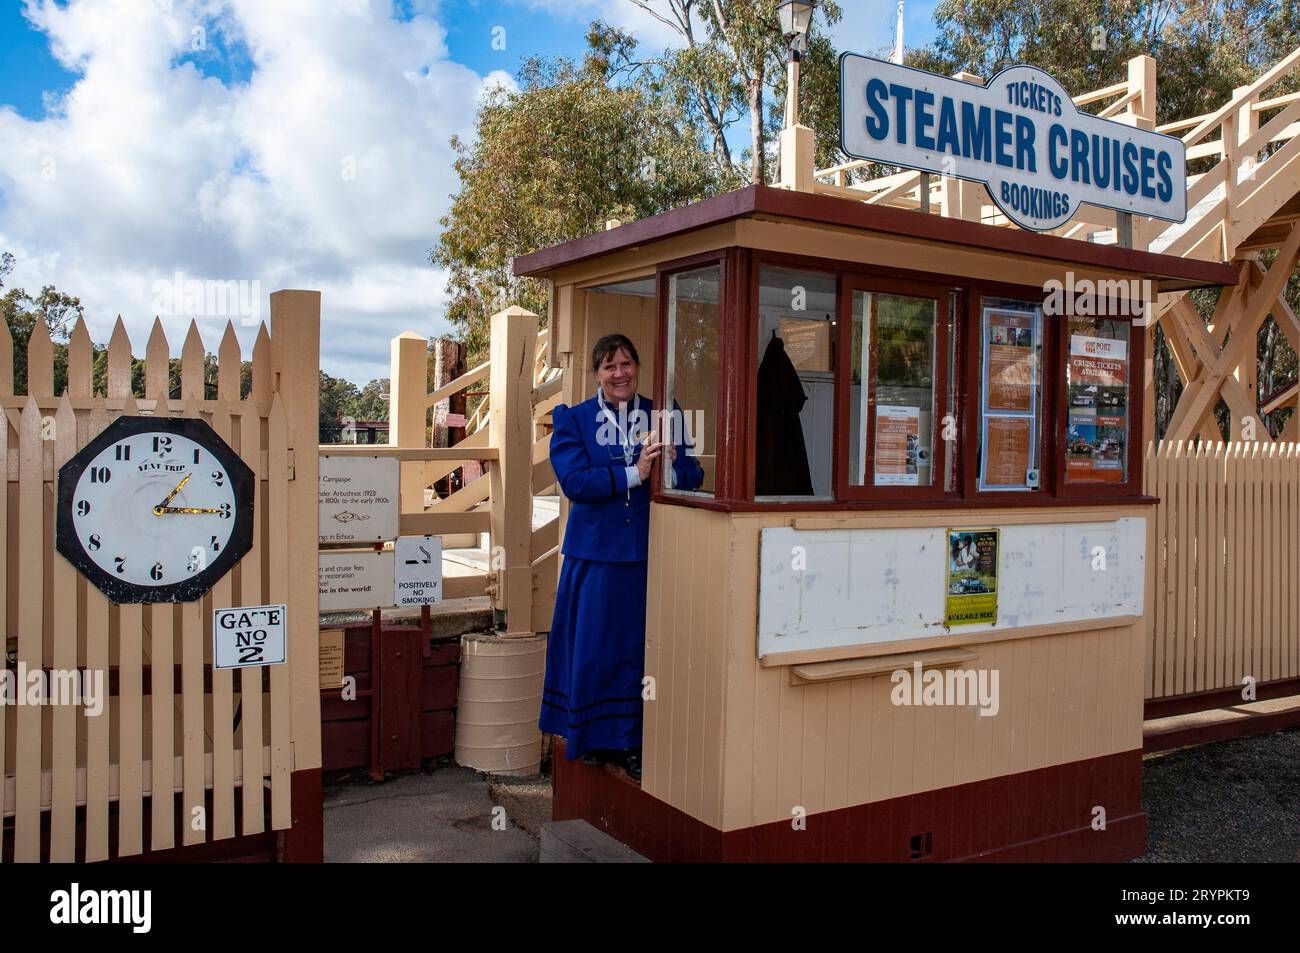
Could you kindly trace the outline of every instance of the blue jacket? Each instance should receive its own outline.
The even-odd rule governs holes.
[[[599,436],[604,425],[606,439],[610,432],[596,396],[574,406],[558,405],[553,410],[554,431],[551,437],[550,460],[562,492],[571,502],[562,550],[563,555],[608,562],[638,562],[647,560],[649,507],[651,492],[648,481],[630,489],[622,449],[618,443],[601,443]],[[705,476],[697,458],[687,455],[678,432],[674,468],[676,488],[693,489],[701,485]],[[648,414],[653,409],[651,401],[641,396],[640,409]],[[636,444],[632,465],[638,460],[642,447]],[[670,459],[666,451],[660,455],[661,466]]]

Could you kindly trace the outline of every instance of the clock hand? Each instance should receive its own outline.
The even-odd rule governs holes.
[[[171,502],[190,479],[193,473],[189,473],[182,480],[166,497],[162,502],[154,507],[153,511],[155,515],[161,515],[169,506]]]
[[[219,508],[176,507],[160,506],[154,510],[157,515],[174,514],[216,514],[224,512]]]

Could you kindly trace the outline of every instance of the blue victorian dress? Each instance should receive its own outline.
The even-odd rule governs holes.
[[[630,486],[637,478],[627,470],[640,456],[634,405],[647,416],[639,429],[645,431],[653,404],[639,394],[623,416],[625,430],[613,427],[604,407],[618,416],[617,404],[602,404],[600,394],[571,408],[561,404],[554,408],[550,458],[560,488],[571,504],[562,549],[563,557],[547,651],[540,729],[566,738],[568,759],[575,759],[591,750],[632,748],[641,746],[650,486],[646,483]],[[689,490],[700,486],[705,475],[697,459],[686,454],[677,426],[675,440],[674,482],[676,487]],[[659,458],[666,463],[670,460],[666,447]],[[624,446],[631,446],[630,463]]]

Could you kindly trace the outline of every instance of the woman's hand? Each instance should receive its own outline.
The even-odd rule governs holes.
[[[663,448],[663,444],[658,442],[650,441],[643,448],[636,465],[639,477],[644,484],[649,478],[653,465],[658,458]]]

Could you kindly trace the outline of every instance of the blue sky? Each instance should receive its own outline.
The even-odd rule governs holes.
[[[446,330],[444,278],[426,260],[456,184],[447,139],[472,136],[475,105],[487,84],[509,82],[526,56],[581,55],[586,25],[598,16],[632,31],[652,50],[672,41],[671,34],[625,0],[172,0],[0,0],[0,247],[19,258],[10,283],[33,289],[50,282],[83,298],[93,340],[105,341],[119,312],[139,350],[157,312],[176,352],[192,319],[213,350],[228,317],[181,306],[169,291],[190,282],[244,281],[261,306],[233,317],[247,350],[270,292],[281,287],[319,288],[323,293],[322,364],[326,371],[361,382],[386,374],[388,338],[408,329],[430,336]],[[892,44],[895,4],[889,0],[841,0],[847,14],[833,34],[839,48],[874,53]],[[907,4],[907,44],[923,44],[932,33],[933,1]]]

